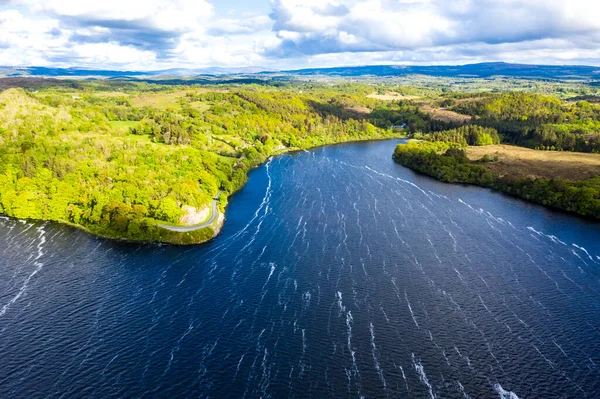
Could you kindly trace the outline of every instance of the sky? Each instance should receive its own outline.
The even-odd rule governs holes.
[[[220,0],[0,0],[0,65],[17,66],[77,67],[128,70],[156,70],[174,68],[236,67],[257,66],[267,69],[287,69],[355,65],[396,64],[438,65],[499,61],[523,63],[600,65],[600,1],[594,0]]]

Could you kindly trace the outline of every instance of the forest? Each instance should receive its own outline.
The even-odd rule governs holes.
[[[151,84],[122,84],[93,82],[74,89],[67,87],[46,87],[39,90],[8,89],[0,94],[0,213],[19,218],[50,220],[71,224],[103,237],[184,244],[203,242],[214,236],[217,225],[187,233],[176,233],[156,226],[157,222],[178,224],[186,206],[200,210],[207,207],[219,189],[224,191],[219,200],[220,212],[224,211],[228,197],[246,183],[247,172],[273,155],[287,151],[346,141],[387,138],[400,135],[384,127],[385,123],[366,112],[376,108],[383,110],[395,106],[373,100],[346,87],[325,90],[320,87],[300,93],[298,89],[282,89],[252,85],[213,88],[179,87]]]
[[[486,127],[495,128],[502,136],[504,141],[532,148],[545,150],[591,152],[596,153],[600,152],[600,107],[585,100],[564,102],[555,97],[529,93],[511,92],[513,93],[494,94],[460,100],[450,99],[446,102],[453,111],[473,117],[472,123]]]
[[[509,143],[547,151],[577,151],[593,153],[600,151],[600,106],[594,102],[594,88],[571,83],[517,81],[449,80],[413,77],[404,81],[291,80],[213,79],[207,83],[153,82],[138,80],[76,80],[9,78],[1,83],[23,87],[9,88],[0,93],[0,214],[26,219],[49,220],[69,224],[103,237],[129,240],[189,244],[207,241],[219,231],[217,225],[182,234],[159,227],[157,223],[179,225],[190,208],[198,212],[207,209],[218,190],[224,191],[218,201],[220,212],[224,212],[228,197],[244,186],[249,171],[274,155],[317,146],[352,141],[408,136],[421,142],[397,148],[394,158],[400,163],[445,181],[473,183],[493,187],[538,202],[590,216],[598,216],[598,181],[515,181],[495,177],[485,167],[485,162],[495,162],[492,158],[477,162],[468,161],[462,152],[465,147]]]

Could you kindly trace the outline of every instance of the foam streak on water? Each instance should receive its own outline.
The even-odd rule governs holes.
[[[44,264],[38,260],[44,255],[44,245],[46,241],[44,226],[42,225],[36,229],[39,235],[37,239],[38,242],[36,247],[37,251],[36,257],[33,260],[33,270],[24,280],[20,288],[16,294],[0,309],[0,317],[4,316],[9,309],[16,301],[20,299],[27,289],[32,278],[41,270]],[[28,228],[24,230],[24,232],[28,230]]]

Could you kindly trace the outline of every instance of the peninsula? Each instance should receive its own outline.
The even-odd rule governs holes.
[[[366,97],[373,89],[342,85],[332,88],[322,85],[300,87],[296,85],[276,86],[225,84],[211,86],[167,85],[120,81],[46,81],[37,79],[29,89],[10,88],[0,93],[0,213],[15,218],[49,220],[69,224],[103,237],[136,241],[194,244],[204,242],[214,237],[222,226],[228,197],[245,184],[248,171],[275,154],[339,142],[397,137],[403,133],[389,130],[389,122],[371,112],[389,107],[386,103]]]
[[[585,101],[564,102],[554,97],[520,93],[510,93],[464,98],[455,102],[454,111],[462,111],[470,120],[459,128],[413,135],[414,141],[396,148],[393,157],[396,162],[445,182],[473,184],[498,190],[532,202],[595,219],[600,219],[600,107]]]

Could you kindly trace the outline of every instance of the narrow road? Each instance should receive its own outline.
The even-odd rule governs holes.
[[[219,190],[215,197],[213,198],[210,217],[204,222],[200,224],[189,226],[177,226],[162,224],[157,224],[157,226],[161,227],[168,230],[176,232],[188,232],[198,230],[203,228],[208,227],[218,218],[219,213],[217,205],[217,201],[219,197],[223,190]]]

